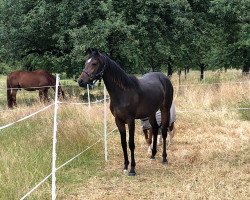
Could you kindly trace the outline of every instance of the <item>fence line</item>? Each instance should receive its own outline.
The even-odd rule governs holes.
[[[217,85],[222,85],[226,84],[224,85],[235,84],[250,83],[250,81],[239,81],[235,82],[231,81],[233,82],[225,82],[209,83],[205,83],[189,84],[177,85],[173,86],[174,88],[177,87],[185,87],[192,86],[190,87],[198,86],[202,86]]]
[[[226,111],[231,110],[229,111],[242,110],[250,110],[250,108],[228,108],[230,109],[224,108],[226,109],[217,109],[219,110],[213,109],[214,110],[210,109],[201,109],[185,110],[177,110],[175,111],[181,113],[192,112],[216,112],[220,111],[218,112]]]
[[[248,80],[246,81],[233,81],[225,82],[209,83],[205,83],[189,84],[184,84],[173,86],[175,87],[177,87],[182,86],[180,87],[189,86],[196,86],[203,85],[201,86],[211,85],[215,85],[232,84],[249,83],[250,81]],[[57,87],[55,86],[41,86],[39,87],[34,87],[18,88],[0,88],[0,90],[4,90],[19,89],[17,90],[24,89],[35,89],[46,88]],[[77,85],[64,85],[60,84],[59,86],[64,87],[69,87],[67,86],[74,87],[80,87]]]
[[[15,124],[31,117],[47,109],[53,105],[54,105],[54,103],[41,109],[37,111],[36,112],[22,118],[16,121],[0,127],[0,131],[1,130]]]
[[[86,148],[86,149],[79,153],[75,156],[59,166],[59,167],[56,168],[56,172],[57,171],[63,167],[68,164],[75,159],[81,155],[94,146],[102,140],[102,138],[101,138],[94,143]],[[52,174],[51,172],[49,175],[48,175],[40,182],[32,189],[21,198],[20,200],[23,200],[24,199],[37,189],[40,185],[46,181]],[[106,135],[109,135],[115,131],[116,130],[118,129],[116,128],[115,128]]]
[[[74,102],[64,102],[66,101],[62,102],[61,101],[57,103],[61,104],[65,104],[80,105],[89,105],[89,103]],[[96,104],[104,102],[104,99],[100,99],[102,100],[98,100],[90,102],[90,104]],[[108,97],[107,99],[109,99]]]
[[[20,200],[23,200],[27,197],[33,192],[43,183],[52,175],[52,172],[47,176],[40,182],[31,190],[22,197],[21,196]]]

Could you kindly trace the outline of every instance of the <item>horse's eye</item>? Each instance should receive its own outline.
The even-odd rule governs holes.
[[[96,66],[97,66],[97,63],[94,63],[91,65]]]

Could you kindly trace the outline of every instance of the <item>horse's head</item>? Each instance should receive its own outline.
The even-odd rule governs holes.
[[[78,83],[80,87],[86,87],[88,83],[89,84],[92,84],[94,80],[99,80],[102,76],[104,72],[105,68],[105,57],[97,50],[89,49],[88,52],[89,55],[87,61],[85,62],[85,66],[79,78],[78,79]]]

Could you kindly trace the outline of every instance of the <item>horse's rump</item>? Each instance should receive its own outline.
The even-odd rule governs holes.
[[[172,100],[173,88],[171,83],[167,76],[161,73],[157,72],[152,72],[145,74],[140,80],[139,78],[140,92],[140,100],[138,106],[136,117],[137,118],[141,118],[148,117],[160,109],[160,108],[166,100],[170,101],[170,106],[172,102]]]

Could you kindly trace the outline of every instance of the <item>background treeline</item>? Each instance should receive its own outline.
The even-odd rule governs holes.
[[[89,47],[96,47],[107,53],[124,67],[127,72],[134,73],[144,73],[150,70],[156,71],[161,70],[169,72],[192,69],[213,69],[220,69],[237,68],[249,73],[250,59],[250,20],[249,13],[250,7],[249,0],[129,0],[109,0],[103,1],[95,0],[0,0],[0,73],[7,73],[15,69],[21,69],[32,70],[40,68],[53,72],[65,73],[69,77],[78,75],[84,64],[85,56],[85,50]]]

